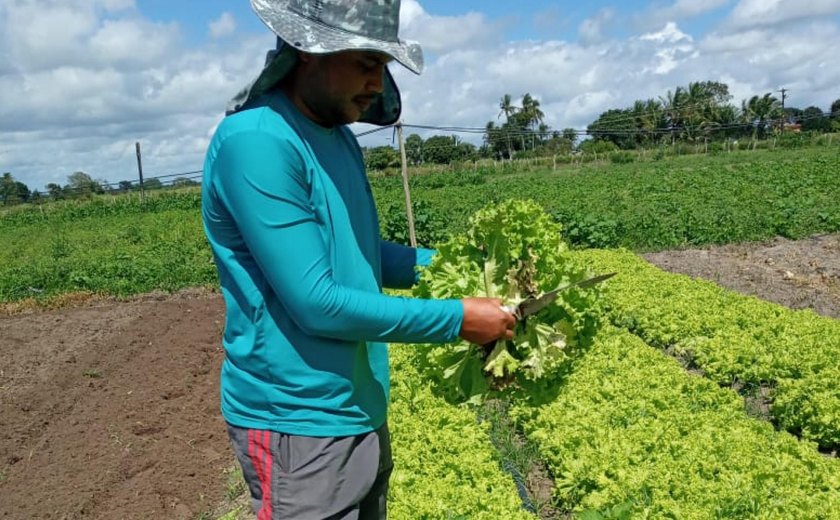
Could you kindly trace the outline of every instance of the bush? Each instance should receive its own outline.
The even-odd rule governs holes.
[[[618,151],[619,149],[617,145],[610,141],[595,139],[591,139],[583,142],[579,145],[579,149],[586,154],[606,154],[610,152]]]
[[[636,161],[636,155],[632,152],[628,151],[612,152],[609,157],[611,163],[616,164],[625,164],[632,163]]]
[[[430,205],[424,201],[412,201],[415,224],[415,230],[418,246],[425,247],[432,247],[436,244],[445,240],[448,236],[446,231],[448,224],[445,218],[434,212]],[[380,213],[380,230],[382,239],[410,246],[410,236],[407,217],[404,204],[390,203]]]

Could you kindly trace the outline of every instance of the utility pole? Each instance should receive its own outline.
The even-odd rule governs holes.
[[[136,151],[138,170],[139,176],[140,196],[141,202],[145,202],[145,198],[144,183],[142,167],[141,152],[140,143],[136,141]]]
[[[786,95],[789,90],[790,89],[782,88],[778,91],[782,94],[781,104],[782,102],[782,119],[781,123],[780,132],[783,133],[784,129],[785,120],[787,119],[785,111],[785,105]]]

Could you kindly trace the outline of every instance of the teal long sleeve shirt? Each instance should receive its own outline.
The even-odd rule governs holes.
[[[463,318],[463,308],[458,300],[425,300],[382,295],[382,287],[409,288],[416,280],[415,266],[428,263],[432,252],[381,241],[377,216],[358,143],[347,127],[323,128],[307,118],[281,93],[271,93],[258,106],[224,118],[211,141],[205,160],[202,199],[202,215],[205,232],[214,255],[227,310],[223,341],[226,354],[221,373],[221,407],[224,418],[233,425],[310,436],[355,435],[376,429],[386,421],[389,395],[389,372],[386,342],[441,343],[457,339]]]

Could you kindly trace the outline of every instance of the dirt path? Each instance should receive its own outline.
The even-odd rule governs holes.
[[[796,241],[779,238],[761,243],[730,245],[680,251],[671,251],[643,255],[647,260],[663,269],[713,281],[722,286],[796,309],[810,308],[822,315],[840,319],[840,232]]]
[[[171,296],[159,302],[157,298],[0,318],[0,492],[0,518],[28,519],[33,518],[195,518],[218,507],[225,493],[225,470],[233,465],[218,407],[218,371],[222,356],[219,339],[223,320],[223,303],[218,295],[199,294]]]
[[[234,464],[218,409],[218,372],[222,357],[220,338],[223,320],[223,304],[219,295],[197,290],[166,297],[145,296],[130,302],[100,302],[72,308],[0,318],[0,518],[18,519],[133,518],[195,519],[205,517],[225,500],[226,472]],[[731,288],[796,308],[811,307],[825,315],[840,318],[840,233],[796,242],[779,239],[762,244],[728,246],[645,255],[647,259],[668,270],[710,279]]]

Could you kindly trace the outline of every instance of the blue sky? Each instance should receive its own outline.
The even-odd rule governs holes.
[[[440,16],[457,16],[471,11],[485,14],[489,19],[501,22],[502,36],[512,40],[549,38],[573,41],[577,39],[579,26],[585,20],[594,16],[601,10],[608,9],[615,11],[616,21],[611,28],[612,34],[619,37],[629,35],[634,28],[618,20],[631,21],[633,26],[644,25],[644,12],[659,3],[640,0],[629,0],[621,2],[615,0],[581,1],[532,0],[523,3],[528,9],[513,9],[511,3],[497,1],[475,0],[429,0],[421,3],[425,10],[432,14]],[[138,10],[151,19],[161,22],[174,22],[183,25],[185,35],[190,45],[201,45],[210,39],[207,25],[225,11],[234,15],[240,30],[257,33],[265,30],[265,26],[252,14],[248,1],[208,0],[201,3],[202,8],[198,11],[192,3],[167,0],[135,0]],[[691,34],[701,33],[722,20],[727,12],[725,5],[689,21],[682,29]],[[633,20],[638,15],[642,15],[640,20]]]
[[[517,102],[527,92],[539,100],[551,128],[584,128],[606,109],[627,107],[637,99],[656,98],[693,81],[717,80],[729,85],[733,105],[750,96],[789,88],[788,105],[803,108],[813,104],[825,110],[840,94],[840,66],[835,49],[840,48],[840,0],[704,0],[556,1],[402,0],[400,36],[421,42],[426,56],[426,70],[418,77],[395,65],[392,69],[402,90],[405,124],[481,127],[497,117],[499,97],[509,92]],[[144,152],[144,170],[150,176],[200,169],[209,139],[222,117],[226,101],[257,74],[274,37],[252,12],[248,0],[207,0],[199,3],[164,0],[3,0],[0,4],[0,172],[9,172],[32,188],[43,189],[47,182],[65,183],[68,175],[78,170],[111,182],[135,178],[134,142],[140,142]],[[363,146],[387,144],[389,131],[362,138]],[[465,140],[480,140],[480,135],[463,135]]]

